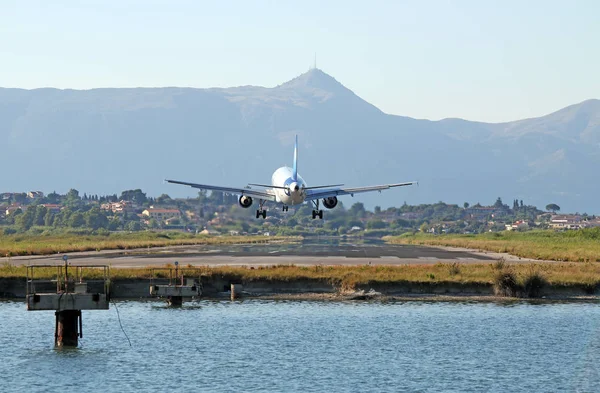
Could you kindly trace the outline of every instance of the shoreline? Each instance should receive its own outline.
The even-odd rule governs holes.
[[[597,288],[591,289],[582,284],[564,285],[545,285],[536,297],[520,297],[497,295],[491,283],[429,282],[405,282],[360,284],[354,289],[345,289],[325,280],[312,280],[302,279],[286,281],[272,280],[260,280],[252,281],[236,280],[229,277],[202,277],[202,293],[199,300],[221,300],[230,298],[230,292],[224,290],[234,284],[239,284],[243,287],[239,299],[290,300],[357,301],[468,301],[486,302],[509,301],[600,301],[600,294]],[[111,299],[145,301],[159,298],[150,296],[150,279],[119,279],[111,281]],[[26,294],[26,281],[21,278],[0,278],[0,299],[13,300],[23,300]],[[90,288],[91,293],[102,292],[102,284]]]

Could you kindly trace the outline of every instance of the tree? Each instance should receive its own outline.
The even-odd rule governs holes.
[[[131,221],[126,224],[125,229],[129,231],[137,231],[141,230],[141,225],[139,222],[135,221]]]
[[[33,225],[35,217],[36,207],[34,206],[29,206],[26,211],[22,214],[15,216],[15,223],[21,231],[25,231],[29,229]]]
[[[79,200],[79,194],[78,190],[74,189],[70,189],[66,195],[68,200],[70,201]]]
[[[146,203],[147,199],[146,194],[141,191],[143,190],[139,189],[134,189],[136,190],[126,190],[122,192],[120,199],[126,201],[135,202],[139,204],[143,204]]]
[[[372,221],[368,221],[366,226],[368,230],[369,229],[382,229],[387,227],[387,224],[381,220],[370,220]]]
[[[353,204],[350,208],[348,212],[351,216],[359,218],[365,217],[366,211],[363,203],[358,202]]]
[[[85,226],[85,219],[82,213],[77,211],[73,213],[69,219],[69,226],[75,228],[77,228]]]
[[[555,212],[560,211],[560,207],[556,204],[552,203],[545,206],[547,211],[552,211],[553,213],[557,213]]]
[[[464,202],[463,207],[466,209],[470,206],[468,202]]]
[[[86,212],[84,216],[85,220],[85,224],[86,226],[95,230],[100,228],[104,228],[108,227],[108,220],[105,214],[97,207],[94,207],[87,212]]]
[[[55,204],[59,202],[61,196],[54,191],[52,192],[46,196],[46,200],[47,199],[49,203]]]
[[[45,224],[45,217],[48,211],[47,208],[39,204],[36,208],[34,221],[34,225],[40,226],[44,226]]]
[[[158,204],[162,204],[169,203],[172,201],[171,197],[167,194],[161,194],[160,196],[156,198],[156,203]]]
[[[158,221],[154,218],[153,218],[149,220],[149,227],[152,229],[156,229],[160,228],[160,225]]]
[[[499,196],[493,206],[497,208],[501,208],[503,207],[503,203],[501,198]]]
[[[380,214],[381,212],[381,207],[379,206],[375,206],[374,211],[375,214]]]
[[[52,226],[54,221],[54,214],[49,210],[48,210],[44,218],[44,225],[47,226]]]

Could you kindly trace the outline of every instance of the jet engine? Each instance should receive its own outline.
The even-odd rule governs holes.
[[[253,201],[251,197],[242,195],[239,199],[239,203],[241,207],[245,208],[249,208],[252,204]]]
[[[323,201],[323,205],[328,209],[332,209],[337,206],[338,201],[337,198],[338,197],[333,196],[332,197],[324,198]]]

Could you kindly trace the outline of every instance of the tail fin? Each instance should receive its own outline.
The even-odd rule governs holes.
[[[297,181],[298,176],[297,171],[298,151],[298,137],[296,134],[294,152],[293,171],[292,177],[293,181]]]

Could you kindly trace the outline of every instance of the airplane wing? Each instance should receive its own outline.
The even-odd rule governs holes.
[[[200,184],[185,182],[174,180],[166,180],[167,182],[177,184],[186,185],[191,187],[200,189],[232,193],[240,195],[244,195],[256,198],[275,202],[275,195],[266,191],[255,190],[248,188],[236,188],[216,186]]]
[[[334,188],[323,190],[310,190],[310,189],[306,191],[306,196],[305,200],[307,201],[334,196],[349,195],[353,195],[357,193],[360,193],[386,190],[390,188],[406,186],[415,184],[419,184],[416,182],[404,182],[406,183],[401,183],[381,185],[363,187],[351,188],[346,187]]]

